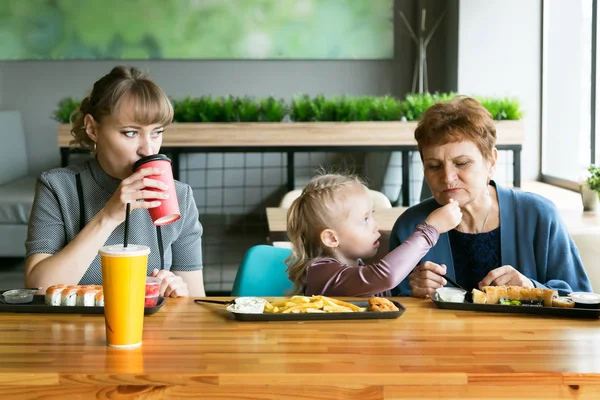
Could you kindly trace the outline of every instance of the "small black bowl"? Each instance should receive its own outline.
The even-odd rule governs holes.
[[[600,309],[600,303],[591,304],[587,303],[580,303],[576,301],[575,302],[575,308],[594,309]]]
[[[600,295],[595,293],[579,292],[574,292],[569,295],[575,303],[575,308],[592,309],[600,309]]]

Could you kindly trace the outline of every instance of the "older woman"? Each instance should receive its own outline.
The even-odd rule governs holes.
[[[455,229],[441,235],[436,246],[429,251],[409,276],[396,289],[397,294],[425,297],[446,284],[445,274],[468,290],[488,285],[510,285],[553,288],[563,295],[573,291],[590,291],[591,287],[575,244],[560,219],[558,212],[551,201],[534,194],[501,187],[492,180],[496,165],[497,157],[495,125],[489,112],[476,100],[466,97],[458,97],[449,102],[436,104],[427,110],[415,131],[415,135],[424,167],[424,176],[434,196],[408,209],[396,222],[390,238],[390,250],[400,245],[414,230],[415,226],[433,210],[453,199],[459,203],[464,218]]]

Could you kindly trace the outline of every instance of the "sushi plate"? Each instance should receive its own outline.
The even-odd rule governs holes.
[[[445,302],[440,300],[436,293],[432,299],[438,309],[469,311],[519,314],[523,314],[547,316],[574,318],[594,318],[596,319],[600,317],[600,309],[567,308],[551,307],[535,307],[517,306],[494,304],[476,304],[469,302]]]
[[[70,314],[104,314],[104,307],[88,306],[50,306],[45,303],[45,295],[33,295],[33,302],[21,304],[10,304],[5,302],[2,296],[0,296],[0,313],[47,313]],[[159,297],[158,300],[157,305],[153,307],[145,307],[144,311],[145,315],[150,315],[158,312],[165,302],[165,297]]]

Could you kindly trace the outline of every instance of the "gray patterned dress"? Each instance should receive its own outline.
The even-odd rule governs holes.
[[[82,165],[55,169],[42,173],[38,179],[35,197],[30,217],[26,245],[26,256],[42,253],[55,254],[67,245],[79,232],[81,227],[101,210],[117,189],[121,181],[106,174],[94,158]],[[174,223],[157,228],[153,224],[147,210],[141,209],[133,210],[130,216],[129,243],[148,246],[151,250],[148,261],[148,275],[155,268],[161,269],[161,263],[167,271],[193,271],[202,269],[202,256],[201,245],[202,227],[198,219],[198,212],[190,185],[175,181],[175,187],[182,217]],[[100,259],[97,255],[78,284],[102,284]],[[124,222],[112,232],[105,245],[110,245],[123,243],[124,231]],[[78,194],[78,178],[81,185],[81,202]],[[162,247],[158,242],[159,236],[162,240]],[[163,259],[161,262],[161,246]]]

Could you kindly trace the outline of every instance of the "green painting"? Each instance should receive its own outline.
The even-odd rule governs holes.
[[[131,60],[142,59],[388,59],[393,57],[393,0],[0,0],[0,60],[125,59]]]

